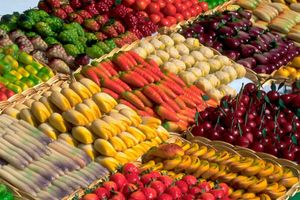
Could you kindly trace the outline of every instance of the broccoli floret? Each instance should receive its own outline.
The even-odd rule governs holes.
[[[48,18],[43,19],[43,22],[47,23],[51,28],[53,31],[57,33],[61,31],[63,27],[63,21],[59,18],[52,16],[50,17],[46,17]]]
[[[86,52],[89,57],[93,58],[97,58],[101,57],[104,53],[100,47],[96,45],[94,45],[90,47],[87,47]]]
[[[72,44],[68,44],[64,45],[64,48],[68,54],[75,57],[79,54],[80,54],[80,52],[76,46]]]
[[[59,44],[61,43],[54,38],[52,37],[48,37],[43,40],[49,45]]]
[[[76,31],[79,37],[80,36],[84,36],[85,33],[84,30],[80,24],[75,22],[73,22],[69,24],[64,24],[64,30],[76,30]]]

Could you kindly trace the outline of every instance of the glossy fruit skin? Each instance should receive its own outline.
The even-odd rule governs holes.
[[[170,3],[166,5],[163,9],[163,13],[167,16],[174,16],[176,13],[176,8],[172,3],[171,5]]]
[[[156,24],[160,22],[161,20],[161,18],[159,14],[152,14],[149,16],[151,21]]]
[[[157,13],[160,11],[160,5],[157,3],[154,2],[150,3],[147,7],[147,9],[148,13],[152,14]]]

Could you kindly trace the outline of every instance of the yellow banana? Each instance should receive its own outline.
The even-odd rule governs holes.
[[[177,166],[181,163],[182,159],[182,157],[181,156],[177,156],[173,158],[168,160],[164,160],[163,163],[163,169],[167,170],[171,170],[176,169]]]
[[[259,177],[267,177],[273,173],[275,168],[274,164],[273,164],[269,162],[267,163],[266,164],[264,169],[263,169],[258,173]]]
[[[130,147],[128,150],[127,148],[124,152],[124,153],[132,158],[131,162],[132,161],[135,161],[139,156],[140,158],[140,155],[132,149]]]
[[[285,167],[283,170],[283,174],[282,179],[284,179],[294,177],[294,174],[292,170],[288,168]]]
[[[247,176],[253,176],[257,174],[259,171],[260,173],[260,170],[265,168],[265,162],[261,160],[257,159],[255,159],[251,166],[246,168],[247,169],[244,169],[241,173]]]
[[[210,168],[210,166],[209,162],[205,160],[201,160],[201,163],[197,170],[195,171],[193,175],[197,178],[198,178],[205,172]]]
[[[240,156],[235,154],[236,155],[232,155],[226,160],[225,160],[219,164],[227,165],[231,165],[231,164],[239,161],[241,157]]]
[[[188,174],[191,174],[195,172],[200,166],[201,162],[199,158],[194,156],[191,156],[191,163],[186,170],[187,175]]]
[[[78,103],[75,107],[75,110],[79,112],[85,116],[88,120],[90,123],[97,119],[97,118],[92,109],[89,108],[86,104],[82,103],[79,104]]]
[[[138,156],[142,156],[145,152],[144,151],[144,149],[137,145],[136,145],[131,148],[131,149],[135,151],[140,155]]]
[[[181,139],[176,138],[174,142],[174,144],[176,144],[181,147],[185,144],[184,143]]]
[[[132,121],[132,125],[136,127],[142,122],[142,120],[140,116],[134,111],[130,108],[124,108],[119,111],[122,115],[124,115],[125,116]]]
[[[137,139],[132,135],[127,132],[122,132],[117,135],[121,138],[128,148],[133,147],[133,146],[138,144],[139,143]]]
[[[261,194],[260,196],[260,200],[271,200],[271,197],[269,195],[265,194]]]
[[[68,133],[63,133],[59,135],[58,138],[60,140],[62,140],[66,142],[72,146],[77,146],[78,144],[78,142]]]
[[[82,144],[78,145],[78,148],[82,149],[92,160],[95,160],[96,156],[97,158],[97,153],[93,147],[93,145],[91,144]]]
[[[139,167],[140,171],[142,172],[146,170],[150,170],[151,168],[155,166],[155,162],[152,160],[148,162],[143,164]]]
[[[217,152],[215,155],[215,159],[212,161],[219,163],[221,163],[229,158],[230,158],[230,154],[226,151],[220,151],[222,152]]]
[[[70,109],[71,109],[71,105],[67,98],[59,92],[55,91],[53,92],[52,92],[49,98],[50,102],[52,102],[56,107],[62,111],[66,111]]]
[[[70,126],[59,113],[52,113],[48,120],[50,125],[61,133],[64,133],[69,131],[70,130]]]
[[[232,184],[235,185],[236,185],[240,188],[246,189],[251,185],[255,184],[258,181],[256,177],[252,176],[253,177],[242,176],[244,175],[240,175],[238,176],[232,180]]]
[[[96,119],[100,118],[102,115],[96,103],[91,99],[86,99],[82,102],[86,105],[91,109],[92,109],[93,112],[96,117]]]
[[[101,155],[114,157],[115,156],[117,152],[116,151],[112,145],[112,144],[107,141],[103,139],[96,139],[94,142],[94,146],[95,150],[101,154]]]
[[[127,129],[127,132],[131,134],[141,142],[147,139],[146,138],[146,137],[144,133],[135,127],[131,126],[130,125]]]
[[[145,125],[146,125],[152,128],[157,129],[161,124],[161,120],[160,120],[157,118],[149,116],[146,116],[142,117],[142,124]]]
[[[183,150],[186,151],[191,147],[191,144],[187,142],[186,141],[182,147]]]
[[[146,153],[152,146],[150,148],[149,143],[148,145],[145,141],[143,142],[142,142],[138,145],[142,146],[142,147],[145,151]]]
[[[152,139],[156,137],[157,137],[157,133],[156,130],[153,129],[145,125],[141,124],[140,124],[136,127],[141,131],[142,131],[148,140]]]
[[[111,172],[115,172],[118,168],[120,165],[120,164],[115,158],[109,157],[98,156],[95,160],[97,162],[102,165],[102,166],[106,168]]]
[[[109,140],[109,141],[115,149],[117,151],[123,151],[127,149],[128,148],[123,140],[117,136],[113,136],[115,137],[111,137]]]
[[[44,133],[49,137],[53,139],[54,140],[58,139],[57,138],[58,133],[57,132],[54,128],[47,123],[43,123],[39,125],[38,129]]]
[[[65,96],[68,100],[71,106],[72,107],[73,107],[82,102],[82,100],[80,96],[73,90],[69,88],[64,88],[61,90],[61,94]]]
[[[256,180],[258,181],[248,187],[247,189],[249,192],[258,193],[263,191],[267,188],[268,184],[266,178],[262,178],[258,180]]]
[[[76,126],[84,126],[90,123],[89,122],[88,120],[84,115],[77,111],[73,109],[69,109],[68,111],[62,113],[62,115],[64,119],[65,120],[72,124]]]
[[[124,122],[127,126],[131,126],[132,125],[132,121],[128,119],[128,118],[121,114],[116,110],[113,109],[110,113],[110,116],[119,121],[120,121]],[[116,111],[118,112],[113,112]]]
[[[238,190],[233,191],[230,196],[230,199],[235,199],[233,200],[240,199],[241,199],[243,194],[246,192],[242,189],[238,189]]]
[[[172,177],[176,180],[180,180],[187,174],[181,173],[177,174],[174,175],[176,176]]]
[[[203,173],[201,177],[205,179],[208,179],[219,172],[219,165],[216,163],[210,163],[209,165],[209,169]]]
[[[185,153],[187,155],[193,155],[193,153],[197,151],[199,149],[199,145],[196,143],[192,143],[190,147],[188,147],[190,148],[186,150]]]
[[[122,152],[117,152],[117,153],[114,158],[121,164],[123,165],[131,161],[131,158],[129,156]]]
[[[44,105],[47,109],[49,112],[50,113],[57,112],[60,110],[51,102],[50,102],[48,98],[44,97],[42,97],[39,101],[44,104]]]
[[[278,188],[274,190],[268,190],[268,188],[265,190],[267,190],[266,192],[271,198],[272,199],[276,199],[285,195],[283,194],[286,194],[286,190],[287,191],[285,187],[281,185],[278,185]]]
[[[99,86],[93,81],[87,78],[83,78],[78,81],[85,86],[91,93],[91,94],[95,94],[101,92],[101,90]]]
[[[151,138],[151,143],[152,141],[155,145],[156,146],[157,146],[163,142],[160,138],[161,137],[156,136],[158,137],[156,137],[152,139]]]
[[[241,199],[246,200],[255,200],[256,198],[256,194],[254,193],[246,192],[248,193],[244,193],[241,198]],[[260,200],[259,197],[258,199]]]
[[[99,108],[102,112],[107,113],[111,111],[117,104],[117,102],[109,95],[105,93],[99,92],[101,93],[94,94],[92,98],[95,103],[97,104]]]
[[[37,126],[38,122],[37,124],[37,120],[32,113],[31,114],[30,109],[26,108],[21,110],[19,115],[20,117],[20,119],[22,119],[27,122],[33,126]]]
[[[91,144],[93,143],[95,139],[92,133],[86,128],[82,126],[76,126],[78,127],[73,127],[72,130],[72,135],[75,139],[81,143],[86,144]]]
[[[283,178],[279,183],[286,187],[286,188],[290,188],[294,185],[299,182],[299,178],[297,177],[290,177],[286,178]]]
[[[212,180],[218,180],[219,178],[220,177],[221,177],[227,174],[228,172],[228,167],[224,165],[219,165],[219,170],[216,174],[211,177]]]
[[[156,129],[158,135],[164,143],[166,141],[169,139],[169,133],[164,127],[160,126]]]
[[[46,121],[50,116],[50,113],[44,104],[38,101],[36,101],[32,103],[31,110],[32,113],[39,122],[42,123]]]
[[[99,137],[103,139],[107,140],[117,133],[115,130],[113,130],[111,126],[106,122],[100,119],[96,119],[91,125],[90,128],[93,133]],[[113,132],[114,131],[116,132]]]
[[[206,153],[208,149],[207,146],[201,145],[203,146],[200,146],[198,150],[192,153],[191,156],[200,157]]]
[[[142,153],[143,151],[143,154],[147,152],[148,150],[148,148],[143,145],[140,143],[131,148],[134,150],[137,149],[141,151]]]
[[[220,180],[226,183],[230,183],[233,179],[237,177],[237,173],[235,173],[229,172],[231,173],[227,173],[219,177]]]
[[[70,89],[74,90],[81,98],[82,100],[87,99],[92,97],[92,93],[81,83],[76,81],[71,83],[70,82],[69,88],[70,86]]]
[[[126,126],[121,122],[118,121],[110,116],[105,116],[101,119],[104,121],[110,124],[110,126],[114,127],[114,128],[119,131],[116,131],[119,133],[126,130]]]
[[[160,163],[158,163],[154,166],[152,168],[153,171],[161,171],[159,170],[163,169],[163,165],[160,161]]]
[[[216,154],[216,151],[214,149],[210,148],[211,149],[207,149],[209,150],[204,154],[201,156],[199,156],[203,159],[208,159],[208,160]]]
[[[283,174],[283,168],[281,166],[275,165],[274,168],[274,172],[270,175],[267,177],[268,182],[276,182],[280,180],[282,178]]]
[[[238,172],[242,171],[247,168],[251,166],[254,161],[254,159],[249,157],[241,157],[239,161],[238,162],[234,162],[230,164],[232,165],[230,166],[232,171],[234,172]]]

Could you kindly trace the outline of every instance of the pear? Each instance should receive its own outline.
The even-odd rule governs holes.
[[[167,62],[170,58],[170,55],[165,51],[161,50],[157,50],[156,55],[160,57],[161,58],[163,62]]]
[[[175,44],[173,39],[169,36],[167,35],[161,35],[159,38],[159,40],[167,46],[174,46],[174,44]]]
[[[148,55],[152,54],[155,50],[154,46],[150,43],[148,41],[144,41],[142,42],[141,42],[139,46],[145,49],[148,54]]]
[[[179,67],[177,67],[174,63],[170,62],[167,62],[163,64],[162,69],[164,72],[171,72],[175,74],[178,74],[180,71]]]

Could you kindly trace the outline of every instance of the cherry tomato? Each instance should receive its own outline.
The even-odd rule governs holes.
[[[135,2],[135,6],[137,10],[145,10],[148,5],[146,0],[140,0]]]
[[[157,24],[159,21],[160,23],[161,17],[159,14],[152,14],[150,15],[150,19],[153,23]]]
[[[192,17],[197,16],[197,12],[195,8],[190,8],[191,15]]]
[[[158,0],[157,2],[159,5],[161,9],[165,7],[166,6],[166,2],[163,0]]]
[[[182,2],[182,0],[174,0],[173,4],[175,5]]]
[[[164,17],[163,13],[159,12],[160,13],[156,13],[160,16],[160,19],[164,18]]]
[[[182,14],[178,13],[175,14],[175,15],[177,22],[180,22],[184,20],[184,16]]]
[[[202,13],[202,7],[198,4],[199,5],[195,5],[194,7],[198,15]]]
[[[199,3],[202,8],[202,9],[205,13],[209,8],[208,7],[208,3],[206,2],[201,2]]]
[[[147,6],[147,11],[149,14],[158,13],[160,11],[160,7],[159,3],[158,3],[153,2],[151,3]]]
[[[189,10],[185,10],[182,14],[183,14],[185,20],[188,20],[191,16],[191,12]]]
[[[182,3],[177,3],[179,4],[175,4],[176,10],[177,12],[182,13],[186,8],[186,6]]]
[[[197,0],[191,0],[191,1],[193,5],[196,5],[200,2]]]
[[[160,24],[163,26],[170,26],[171,25],[170,21],[166,18],[162,18],[164,19],[161,19]]]
[[[169,4],[175,3],[174,2],[174,0],[165,0],[166,4],[170,3]]]
[[[172,4],[167,4],[165,8],[163,9],[163,13],[168,16],[174,16],[176,13],[176,7]]]
[[[189,1],[185,1],[184,4],[188,7],[186,8],[190,8],[193,4],[192,2],[188,0]]]
[[[170,22],[172,26],[173,25],[177,23],[177,22],[176,18],[172,16],[168,16],[167,18]]]

